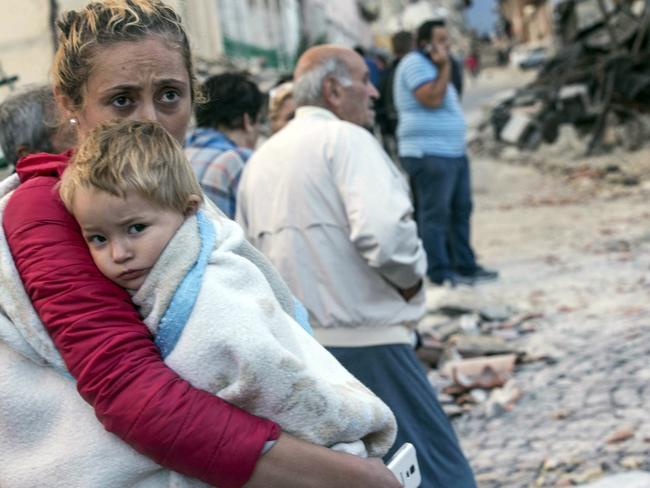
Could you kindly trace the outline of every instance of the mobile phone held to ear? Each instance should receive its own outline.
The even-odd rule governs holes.
[[[416,448],[410,443],[404,443],[392,457],[387,464],[388,469],[396,476],[404,488],[418,488],[421,483],[421,475],[416,455]]]

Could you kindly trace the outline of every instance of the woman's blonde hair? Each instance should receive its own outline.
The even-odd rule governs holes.
[[[272,121],[278,117],[280,109],[287,100],[293,96],[293,81],[287,81],[273,88],[269,93],[269,117]]]
[[[76,107],[81,107],[84,100],[84,87],[92,70],[99,47],[127,41],[138,41],[153,35],[159,36],[167,42],[177,46],[180,50],[190,79],[192,101],[198,97],[198,85],[194,72],[189,40],[182,24],[180,16],[170,7],[158,0],[103,0],[90,3],[82,9],[64,12],[57,23],[60,30],[57,51],[55,55],[52,71],[54,86],[57,91],[68,98]]]
[[[193,194],[202,199],[202,191],[190,165],[179,143],[157,122],[122,120],[101,124],[93,130],[78,148],[62,177],[59,187],[59,194],[66,208],[72,213],[76,191],[81,188],[99,190],[124,199],[129,193],[134,193],[165,209],[186,213],[189,200]]]

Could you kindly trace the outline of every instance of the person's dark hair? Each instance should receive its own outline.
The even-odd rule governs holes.
[[[393,54],[398,58],[402,57],[406,54],[413,49],[413,34],[409,31],[399,31],[392,36],[391,41]]]
[[[367,56],[366,55],[366,52],[364,48],[360,45],[356,45],[353,49],[358,54],[363,57]]]
[[[419,26],[417,30],[416,39],[418,48],[421,48],[425,45],[430,42],[433,31],[436,28],[446,27],[445,21],[441,19],[435,19],[426,21]]]
[[[248,114],[252,121],[256,121],[265,103],[265,96],[246,73],[225,73],[209,77],[202,86],[202,94],[207,99],[205,103],[197,104],[195,111],[197,126],[204,127],[235,129],[243,128],[244,120],[244,114]]]

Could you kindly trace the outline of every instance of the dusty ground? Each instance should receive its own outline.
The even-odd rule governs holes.
[[[625,471],[634,479],[636,470],[650,471],[650,349],[650,147],[631,153],[620,150],[599,157],[583,158],[584,148],[566,129],[557,144],[529,154],[507,149],[495,161],[486,150],[473,157],[474,214],[473,241],[481,263],[500,270],[500,281],[471,288],[428,288],[430,310],[447,304],[476,309],[484,307],[511,308],[514,313],[537,315],[528,332],[509,339],[513,345],[545,360],[518,365],[508,386],[523,393],[511,410],[489,408],[490,401],[481,403],[453,422],[481,487],[547,487],[579,485]],[[504,70],[488,73],[475,84],[468,84],[463,106],[470,125],[480,123],[482,109],[499,97],[503,89],[513,89],[530,81],[531,74]],[[624,186],[621,175],[637,177],[638,185]],[[614,481],[611,487],[627,488],[631,482]],[[610,174],[612,165],[621,169]]]
[[[605,474],[639,468],[650,472],[650,361],[650,189],[648,185],[632,188],[596,185],[590,180],[563,178],[538,172],[532,167],[473,159],[475,210],[473,222],[473,240],[482,264],[499,269],[501,277],[497,283],[451,289],[429,288],[430,306],[459,302],[488,305],[508,305],[521,312],[541,313],[534,331],[513,340],[521,347],[551,359],[521,366],[514,372],[514,381],[524,394],[511,411],[489,416],[481,405],[455,421],[455,426],[481,487],[568,486],[599,478]]]

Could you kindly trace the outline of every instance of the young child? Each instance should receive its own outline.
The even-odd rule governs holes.
[[[202,192],[179,144],[155,122],[122,121],[101,125],[81,144],[61,180],[59,191],[64,204],[78,222],[96,266],[107,277],[132,293],[133,300],[154,336],[166,363],[195,386],[205,389],[254,414],[275,420],[286,431],[308,441],[364,456],[384,456],[395,439],[396,424],[390,409],[349,373],[297,323],[300,314],[286,286],[265,259],[246,242],[238,225],[202,205]]]

